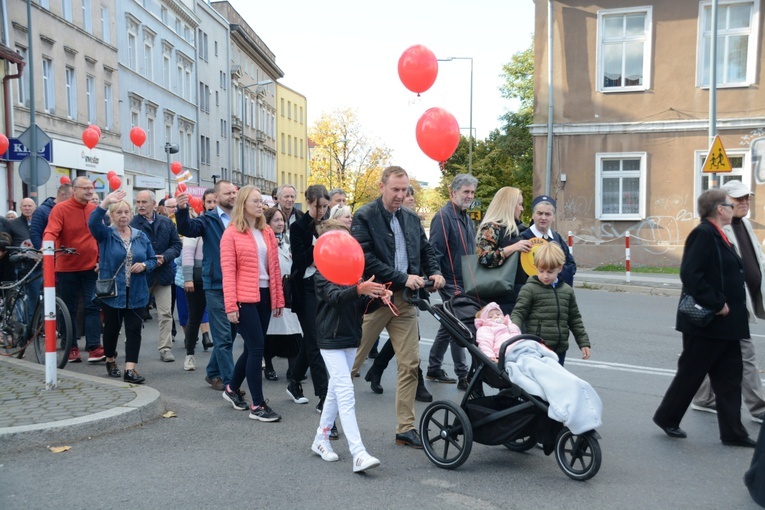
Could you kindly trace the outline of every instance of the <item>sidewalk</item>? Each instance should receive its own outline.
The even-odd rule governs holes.
[[[58,388],[49,391],[45,389],[45,379],[44,366],[33,362],[7,357],[0,357],[0,451],[16,450],[35,446],[64,445],[68,442],[132,427],[159,417],[164,411],[159,392],[151,387],[130,385],[121,381],[75,373],[65,370],[58,370]]]
[[[4,451],[52,445],[60,446],[76,440],[129,428],[159,417],[165,410],[158,391],[148,386],[132,386],[119,380],[91,376],[66,370],[58,370],[58,388],[50,391],[45,390],[44,366],[33,362],[0,356],[0,451]],[[669,296],[679,296],[681,287],[679,275],[633,274],[627,283],[625,273],[613,273],[579,270],[575,277],[575,287],[579,288]]]

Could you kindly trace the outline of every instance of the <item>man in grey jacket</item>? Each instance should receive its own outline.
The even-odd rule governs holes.
[[[734,203],[733,219],[730,225],[724,227],[723,230],[743,261],[746,286],[746,304],[750,323],[756,323],[758,318],[765,319],[765,287],[762,280],[765,275],[765,255],[748,219],[750,196],[754,194],[740,181],[732,180],[721,187],[732,199]],[[762,423],[765,419],[765,395],[759,373],[753,344],[750,337],[740,340],[743,362],[742,397],[755,423]],[[707,375],[694,397],[691,407],[695,410],[716,413],[715,396]]]

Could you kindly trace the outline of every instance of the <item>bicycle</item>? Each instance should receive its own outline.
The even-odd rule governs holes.
[[[10,262],[16,266],[17,282],[0,282],[0,355],[23,357],[29,344],[33,343],[37,362],[45,365],[46,347],[45,309],[42,290],[39,294],[30,322],[28,312],[31,306],[29,302],[29,288],[31,283],[42,279],[42,272],[37,270],[42,264],[42,250],[24,247],[7,247],[8,252],[16,252],[10,256]],[[60,297],[55,299],[57,346],[56,355],[58,368],[65,368],[72,346],[74,333],[70,314],[66,305]],[[63,247],[55,250],[53,254],[76,254],[76,249]],[[24,266],[33,260],[26,256],[31,253],[39,255],[27,272]],[[25,270],[26,274],[20,276]]]

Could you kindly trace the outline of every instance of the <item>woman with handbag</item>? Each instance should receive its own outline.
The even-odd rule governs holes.
[[[519,288],[525,281],[525,275],[518,265],[518,254],[511,258],[513,254],[531,251],[532,245],[528,240],[522,240],[521,235],[527,228],[520,219],[523,208],[523,198],[520,189],[508,186],[498,190],[488,207],[477,233],[477,241],[476,252],[478,263],[482,268],[493,270],[501,268],[506,264],[512,264],[516,266],[514,271],[510,265],[505,270],[504,279],[513,279],[510,283]],[[480,288],[476,288],[479,299],[484,302],[493,301],[499,304],[503,314],[510,314],[514,305],[517,290],[503,293],[502,295],[481,295]],[[463,272],[463,281],[467,287],[478,275],[467,273]],[[489,274],[489,279],[496,276]]]
[[[106,196],[90,216],[88,226],[99,247],[99,282],[105,282],[97,286],[95,299],[100,301],[104,319],[103,341],[107,373],[111,377],[120,377],[121,373],[115,361],[117,343],[123,320],[125,324],[125,370],[123,378],[126,383],[143,384],[146,379],[137,373],[136,368],[141,342],[142,319],[138,312],[147,306],[149,299],[149,290],[146,275],[157,267],[157,260],[150,241],[144,233],[129,226],[134,213],[131,204],[125,200],[126,193],[120,189]],[[110,226],[104,224],[104,218],[108,215]]]
[[[749,337],[748,317],[743,262],[721,228],[731,223],[734,205],[724,190],[713,189],[700,194],[696,207],[702,221],[687,237],[681,262],[680,275],[683,286],[683,294],[691,296],[699,306],[713,310],[714,316],[707,325],[701,326],[679,310],[676,319],[676,329],[682,333],[683,349],[678,361],[678,370],[652,420],[669,436],[675,438],[684,438],[688,435],[679,427],[680,423],[703,379],[708,374],[716,396],[717,415],[721,441],[724,445],[754,447],[757,443],[750,438],[741,421],[741,387],[743,367],[740,340]]]
[[[297,315],[289,308],[285,307],[280,318],[271,318],[265,340],[264,356],[265,366],[265,378],[270,381],[277,381],[278,377],[274,369],[272,361],[274,357],[286,357],[288,361],[287,380],[291,377],[292,369],[296,359],[302,335],[302,330]],[[291,284],[290,276],[292,265],[292,257],[289,246],[284,239],[284,234],[286,226],[284,212],[274,207],[267,210],[265,214],[266,221],[273,231],[277,240],[278,246],[280,268],[282,276],[283,287],[287,307],[290,303],[286,300]]]

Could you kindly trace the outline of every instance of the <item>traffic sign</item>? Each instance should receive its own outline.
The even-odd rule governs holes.
[[[38,155],[30,155],[19,164],[19,174],[22,181],[26,184],[32,186],[40,186],[44,184],[49,180],[51,173],[50,164],[42,157]],[[37,167],[37,177],[36,182],[32,182],[32,167],[36,159]]]
[[[40,128],[35,124],[26,129],[19,137],[19,141],[28,147],[32,147],[34,144],[39,149],[51,143],[51,138]],[[31,143],[35,140],[36,144]]]
[[[719,134],[714,139],[703,165],[702,173],[726,173],[732,171],[732,166],[723,146]]]
[[[17,138],[9,138],[9,146],[8,150],[4,155],[0,155],[0,159],[11,161],[22,161],[31,154],[31,150]],[[53,143],[49,143],[43,147],[38,146],[38,155],[42,156],[47,162],[52,162],[53,150]]]

